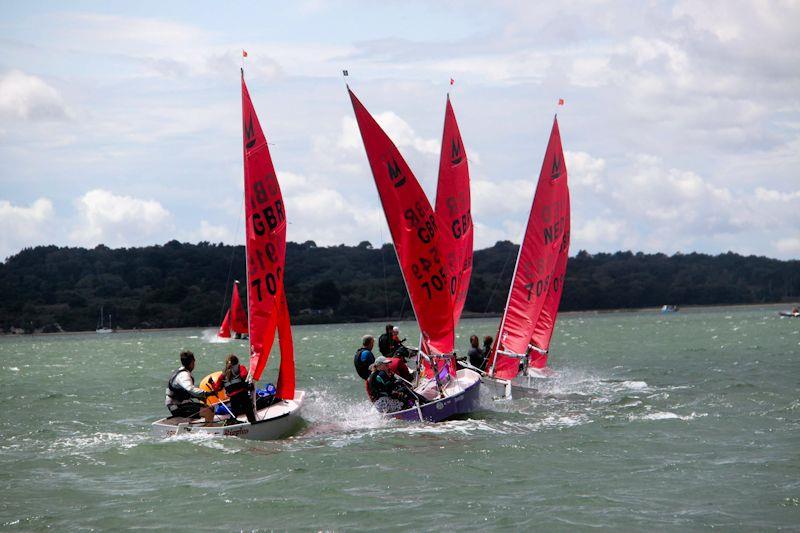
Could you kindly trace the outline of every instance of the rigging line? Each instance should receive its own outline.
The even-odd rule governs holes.
[[[487,313],[495,294],[500,281],[501,280],[506,269],[509,261],[513,254],[513,247],[507,255],[506,259],[501,270],[500,274],[497,278],[483,313],[485,314]]]
[[[385,316],[388,320],[389,316],[389,304],[387,282],[386,269],[385,258],[383,248],[383,239],[382,226],[380,218],[380,214],[378,214],[378,225],[380,229],[380,250],[383,273],[384,298],[385,300]]]
[[[232,248],[229,264],[229,267],[226,280],[222,305],[219,316],[219,321],[220,325],[224,317],[225,309],[228,302],[227,300],[228,296],[228,290],[227,290],[231,283],[233,263],[235,258],[237,245],[236,242],[236,237],[234,237],[234,241]],[[242,201],[234,235],[239,235],[240,228],[242,223],[244,210],[244,197]]]

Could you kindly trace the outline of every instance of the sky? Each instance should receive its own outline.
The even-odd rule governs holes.
[[[728,251],[786,259],[800,257],[800,1],[708,1],[414,2],[329,2],[312,0],[292,2],[0,2],[0,260],[36,244],[126,247],[179,241],[243,243],[240,68],[243,48],[245,76],[271,151],[286,202],[289,240],[327,245],[387,242],[389,236],[341,74],[347,68],[349,84],[398,145],[434,204],[446,96],[450,93],[469,160],[476,250],[502,240],[521,241],[554,114],[558,112],[572,199],[572,253],[617,251],[722,253]]]

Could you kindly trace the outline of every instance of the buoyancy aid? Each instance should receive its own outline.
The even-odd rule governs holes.
[[[176,384],[175,381],[178,375],[183,372],[189,373],[189,376],[193,385],[194,385],[194,379],[190,372],[185,367],[180,367],[172,373],[168,381],[166,394],[174,404],[179,404],[187,401],[191,399],[192,395],[182,387]]]
[[[369,367],[374,363],[375,357],[369,349],[365,347],[361,347],[356,352],[354,358],[354,364],[356,371],[361,378],[365,380],[369,378],[370,374]]]
[[[247,370],[238,363],[232,370],[230,380],[226,379],[223,373],[223,386],[227,395],[230,397],[248,388],[248,384],[246,382]]]

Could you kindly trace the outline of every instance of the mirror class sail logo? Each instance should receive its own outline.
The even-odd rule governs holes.
[[[454,138],[451,141],[451,163],[454,165],[461,163],[463,159],[462,152],[462,148],[461,141]]]
[[[562,171],[561,168],[562,164],[562,160],[557,156],[553,160],[551,171],[551,178],[550,176],[551,181],[554,181],[560,177]]]
[[[390,179],[394,185],[394,187],[399,187],[405,184],[406,178],[400,169],[398,164],[394,158],[392,158],[391,162],[387,162],[387,165]]]
[[[252,148],[256,142],[254,130],[252,114],[249,117],[249,124],[245,125],[245,135],[247,140],[246,147],[248,149]]]

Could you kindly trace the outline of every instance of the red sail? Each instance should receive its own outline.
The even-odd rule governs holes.
[[[500,378],[510,379],[516,376],[519,366],[519,359],[499,353],[526,354],[552,281],[556,264],[565,234],[569,207],[567,176],[557,119],[554,120],[525,234],[520,250],[505,311],[495,344],[491,362],[492,374]]]
[[[239,334],[247,334],[248,332],[247,314],[240,298],[238,280],[234,284],[232,293],[230,313],[232,331]]]
[[[435,209],[444,241],[449,243],[445,256],[451,274],[456,281],[456,290],[453,302],[453,325],[457,325],[464,307],[471,277],[473,254],[473,228],[471,216],[471,205],[469,171],[466,153],[448,94],[443,132]]]
[[[294,399],[295,387],[295,373],[293,344],[289,312],[285,295],[285,291],[281,291],[280,304],[277,317],[277,326],[281,356],[278,380],[277,379],[276,393],[277,397],[286,400]]]
[[[531,339],[531,344],[545,353],[532,349],[529,358],[529,366],[535,368],[545,368],[547,364],[548,354],[551,339],[554,330],[563,290],[568,259],[571,226],[570,225],[570,209],[569,194],[567,190],[567,205],[565,217],[565,226],[561,245],[547,296],[543,305]]]
[[[226,314],[220,327],[218,331],[217,336],[221,338],[231,338],[230,328],[231,318],[231,313],[230,308],[226,313]]]
[[[452,302],[457,282],[449,273],[445,256],[446,251],[435,214],[424,192],[397,148],[353,93],[348,89],[374,179],[393,240],[398,259],[421,332],[424,345],[434,352],[451,353],[454,347],[454,332]]]
[[[265,137],[259,122],[242,74],[243,147],[244,165],[244,183],[248,285],[250,355],[250,376],[253,381],[259,380],[270,353],[275,334],[278,298],[283,290],[283,279],[286,244],[286,223],[284,203]]]

